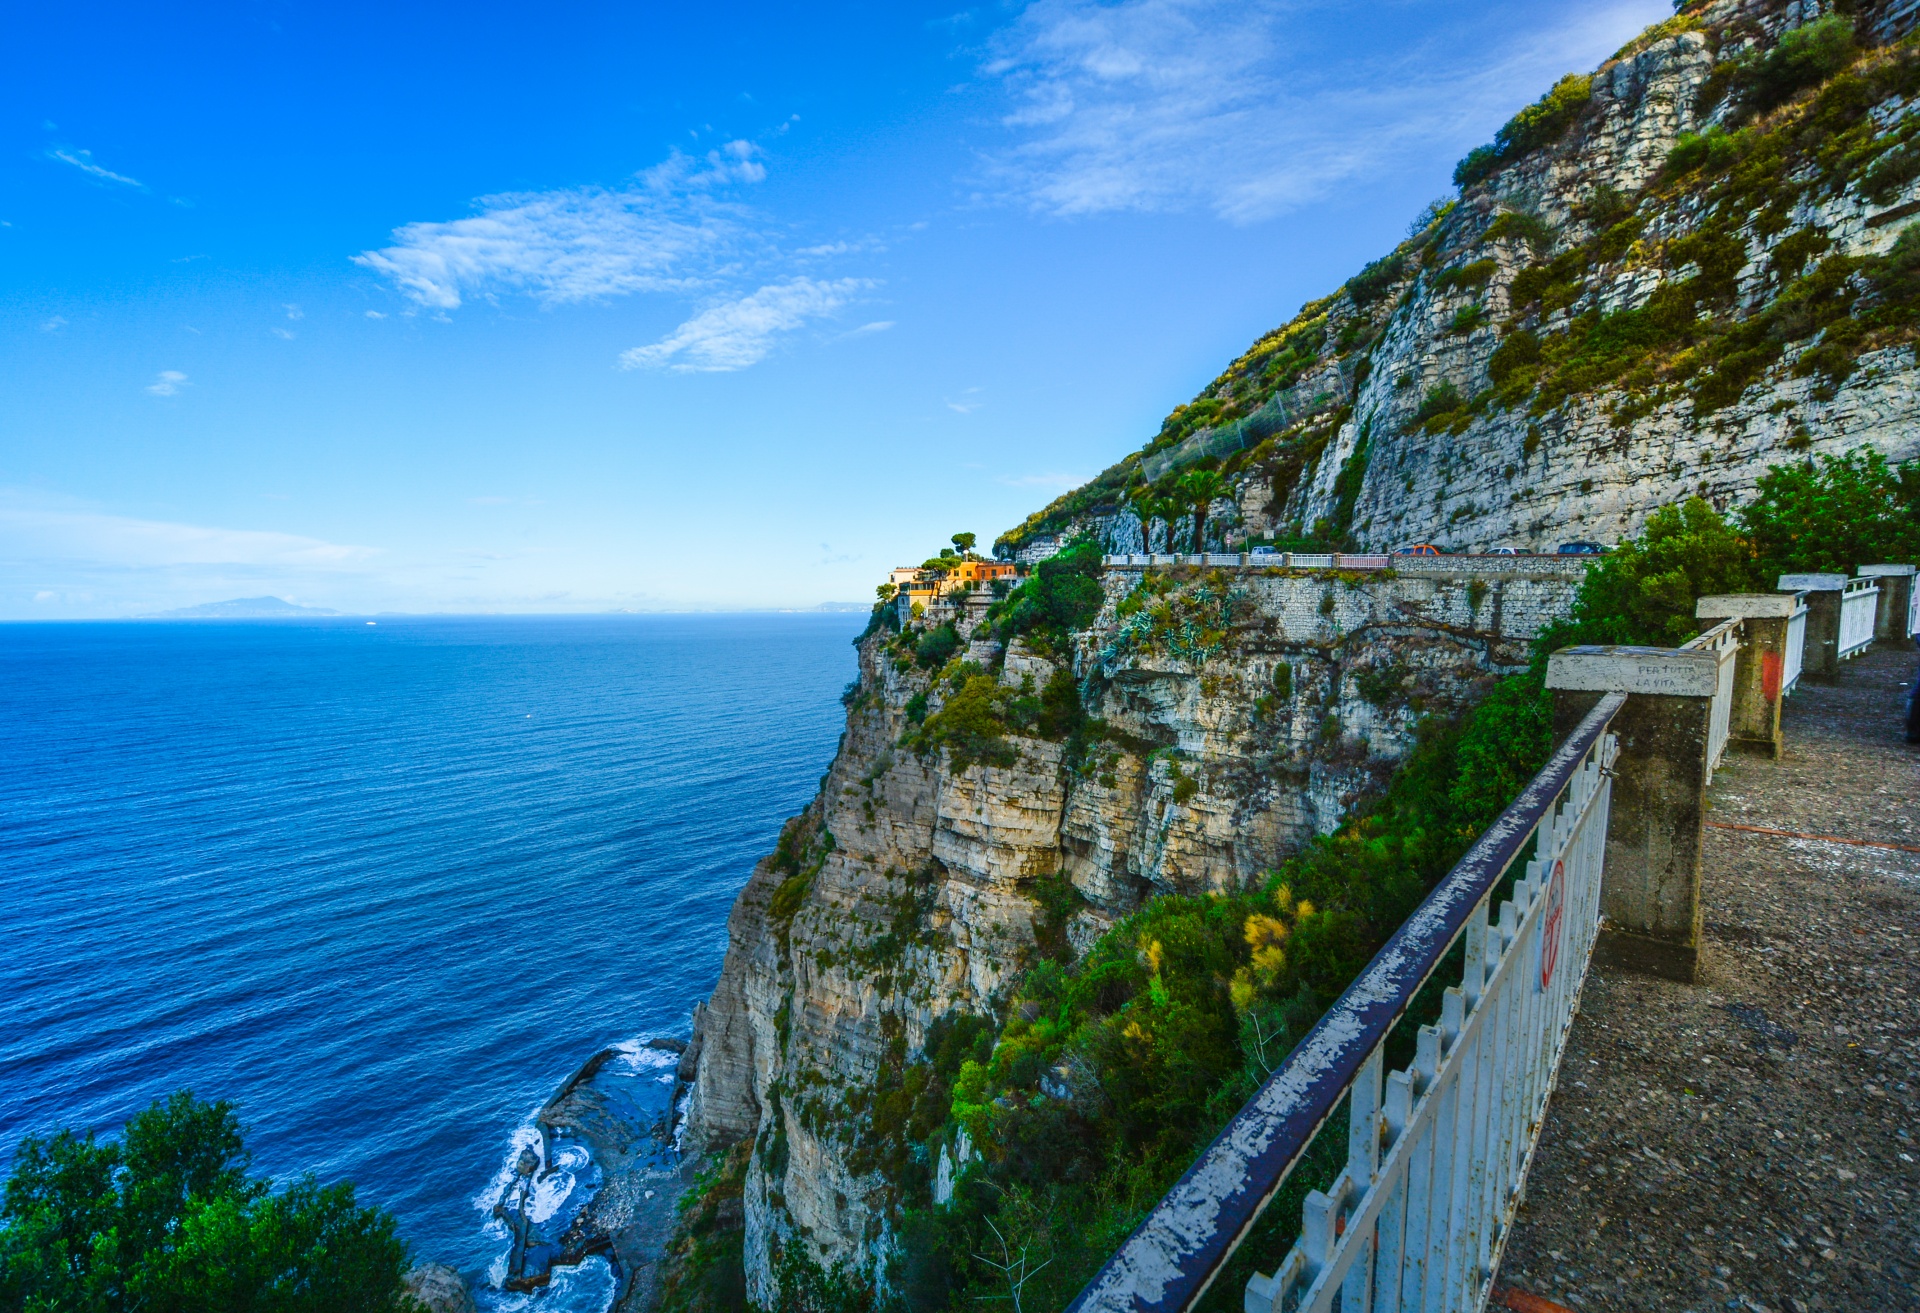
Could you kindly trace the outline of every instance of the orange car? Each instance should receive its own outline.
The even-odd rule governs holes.
[[[1419,543],[1399,548],[1396,554],[1415,556],[1437,556],[1442,554],[1436,546],[1428,543]]]

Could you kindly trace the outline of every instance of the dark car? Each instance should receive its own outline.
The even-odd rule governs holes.
[[[1414,556],[1437,556],[1442,553],[1434,544],[1420,543],[1403,547],[1397,550],[1396,554]]]
[[[1558,555],[1599,555],[1608,553],[1611,549],[1605,545],[1597,542],[1585,541],[1574,541],[1560,544],[1558,548]]]

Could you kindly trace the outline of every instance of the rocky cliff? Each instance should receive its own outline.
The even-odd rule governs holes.
[[[987,637],[981,601],[940,609],[903,634],[882,625],[860,643],[861,676],[839,752],[816,801],[754,872],[733,911],[723,978],[700,1018],[699,1073],[689,1120],[699,1148],[755,1139],[744,1192],[749,1293],[774,1307],[771,1246],[802,1242],[813,1259],[880,1271],[912,1182],[924,1193],[934,1162],[887,1130],[872,1087],[922,1048],[941,1016],[996,1017],[1013,977],[1049,938],[1080,951],[1149,896],[1239,888],[1310,834],[1329,830],[1358,795],[1377,789],[1409,747],[1417,718],[1470,705],[1492,676],[1525,664],[1527,640],[1546,618],[1562,613],[1581,572],[1566,562],[1518,559],[1465,565],[1419,562],[1390,577],[1260,569],[1103,570],[1097,618],[1061,650]],[[926,731],[980,698],[1002,707],[985,743],[929,749]],[[1076,733],[1035,720],[1023,733],[1017,703],[1063,685],[1087,713]],[[926,637],[950,621],[963,646],[936,668],[915,657]]]
[[[1770,462],[1869,444],[1898,459],[1920,454],[1915,362],[1920,239],[1902,243],[1902,220],[1920,209],[1920,53],[1904,40],[1914,3],[1857,4],[1837,17],[1812,0],[1722,0],[1651,29],[1589,78],[1569,78],[1462,164],[1460,197],[1430,213],[1407,242],[1257,344],[1139,451],[1002,538],[999,549],[1037,559],[1088,533],[1116,552],[1256,539],[1379,547],[1423,539],[1466,550],[1628,535],[1652,509],[1695,492],[1724,506],[1745,496]],[[1467,707],[1568,601],[1579,573],[1555,561],[1442,559],[1371,577],[1283,570],[1097,569],[1074,622],[996,641],[979,595],[900,628],[882,612],[864,639],[845,737],[817,798],[755,870],[731,914],[724,974],[699,1019],[688,1133],[693,1153],[749,1143],[739,1199],[748,1297],[778,1307],[781,1263],[839,1264],[883,1283],[906,1205],[925,1201],[951,1167],[929,1141],[922,1056],[966,1017],[997,1028],[1019,974],[1040,956],[1072,957],[1149,897],[1239,889],[1393,775],[1422,716]]]
[[[1173,492],[1183,471],[1214,469],[1226,485],[1204,521],[1208,544],[1301,536],[1382,549],[1420,540],[1467,552],[1503,545],[1548,550],[1565,538],[1617,541],[1636,532],[1652,509],[1696,493],[1723,509],[1747,498],[1769,465],[1869,444],[1896,460],[1920,453],[1911,286],[1886,260],[1920,206],[1914,50],[1902,38],[1917,17],[1912,0],[1834,6],[1814,0],[1698,3],[1639,37],[1589,78],[1569,78],[1462,165],[1463,188],[1397,249],[1257,343],[1190,404],[1177,408],[1153,442],[1001,538],[1002,551],[1042,554],[1065,535],[1091,528],[1117,551],[1192,545],[1193,516],[1142,495]],[[1824,23],[1849,25],[1859,48],[1824,55],[1845,71],[1798,87],[1794,60],[1777,58],[1784,36]]]

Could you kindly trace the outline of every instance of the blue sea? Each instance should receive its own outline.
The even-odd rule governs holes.
[[[682,1036],[722,965],[728,908],[752,865],[811,796],[835,749],[861,615],[803,614],[0,625],[0,1154],[2,1164],[22,1136],[67,1127],[111,1132],[132,1112],[178,1087],[237,1102],[261,1174],[354,1180],[363,1198],[393,1210],[418,1257],[497,1277],[508,1242],[488,1210],[542,1102],[596,1050],[620,1045],[644,1074],[648,1036]],[[597,1262],[567,1272],[534,1305],[558,1309],[604,1307],[611,1282]]]

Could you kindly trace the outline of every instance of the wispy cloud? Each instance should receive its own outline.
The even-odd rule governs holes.
[[[501,194],[480,198],[473,216],[444,222],[414,222],[395,229],[393,245],[355,255],[355,262],[384,276],[419,306],[445,311],[460,307],[465,297],[519,291],[551,305],[640,292],[688,289],[754,236],[745,211],[718,194],[726,187],[757,182],[766,176],[757,148],[748,141],[735,141],[700,158],[677,153],[620,189],[592,187]]]
[[[377,554],[374,549],[277,532],[233,529],[127,517],[92,511],[37,506],[0,494],[0,563],[29,561],[50,566],[141,570],[194,566],[261,567],[301,570],[337,570],[355,567]]]
[[[163,370],[158,373],[155,382],[147,386],[145,390],[152,395],[163,397],[176,396],[189,382],[188,377],[185,373],[175,370]]]
[[[686,372],[719,372],[743,369],[760,361],[773,349],[776,338],[835,312],[861,291],[873,286],[870,280],[851,278],[828,281],[799,277],[762,287],[750,294],[718,304],[692,317],[656,344],[629,349],[619,357],[622,369],[665,368]]]
[[[1013,103],[1002,119],[1013,140],[989,160],[988,183],[999,193],[1061,217],[1105,212],[1202,209],[1235,223],[1257,222],[1314,199],[1344,179],[1473,143],[1562,72],[1595,64],[1629,34],[1671,12],[1664,0],[1613,0],[1560,8],[1560,17],[1516,26],[1510,13],[1455,13],[1438,38],[1421,45],[1396,44],[1378,3],[1335,0],[1035,0],[992,44],[985,72],[1002,85]],[[1440,0],[1406,0],[1401,9],[1441,9]]]
[[[63,316],[55,315],[40,323],[40,331],[50,333],[57,333],[66,327],[68,322]]]
[[[139,180],[108,169],[94,162],[90,150],[63,146],[48,149],[46,153],[48,158],[68,164],[100,182],[120,185],[142,190],[146,188]]]

